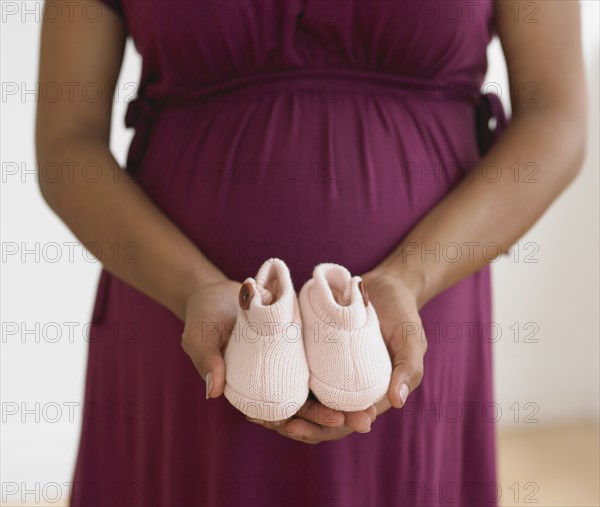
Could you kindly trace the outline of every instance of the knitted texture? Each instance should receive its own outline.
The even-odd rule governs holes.
[[[303,345],[301,319],[296,295],[288,269],[284,262],[278,259],[270,259],[262,265],[255,279],[249,278],[245,281],[241,292],[237,320],[225,352],[226,375],[225,396],[234,406],[246,415],[253,418],[268,421],[282,420],[293,416],[305,402],[308,396],[308,382],[309,372]]]
[[[300,292],[299,301],[303,323],[305,348],[310,371],[309,387],[322,404],[334,409],[344,411],[356,411],[365,409],[382,399],[388,391],[392,369],[390,357],[382,337],[376,312],[361,291],[361,277],[352,277],[347,268],[334,264],[320,264],[313,270],[313,278],[306,283]]]

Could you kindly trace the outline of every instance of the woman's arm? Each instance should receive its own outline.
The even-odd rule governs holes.
[[[579,2],[558,0],[528,1],[501,0],[497,2],[499,10],[498,28],[508,67],[511,90],[522,91],[512,95],[513,119],[504,134],[467,177],[419,222],[392,254],[364,277],[373,303],[379,314],[383,332],[393,359],[394,370],[388,398],[393,407],[402,407],[409,393],[420,384],[423,373],[423,359],[427,346],[418,311],[429,300],[458,281],[480,269],[493,259],[482,248],[493,243],[505,251],[526,232],[577,174],[584,155],[586,120],[585,83],[580,42],[580,21]],[[451,243],[462,246],[462,255],[457,259],[432,256],[426,252],[439,251]],[[538,91],[534,101],[525,100],[524,88],[533,85]],[[530,13],[532,3],[538,9],[529,22],[524,22],[524,13]],[[532,167],[537,168],[536,183],[529,182]],[[515,2],[520,7],[518,22],[515,16]],[[501,169],[499,180],[495,169],[486,171],[495,166]],[[390,404],[384,403],[377,408],[384,411]]]
[[[505,252],[526,232],[577,174],[583,159],[586,127],[585,84],[580,41],[580,21],[579,2],[556,0],[519,2],[521,16],[515,21],[515,0],[499,0],[498,30],[507,62],[511,90],[520,90],[512,95],[513,119],[505,133],[468,177],[417,225],[382,266],[401,276],[417,295],[419,306],[458,281],[483,267],[489,261],[494,249],[482,250],[485,245],[496,244]],[[431,262],[433,256],[424,254],[454,242],[463,248],[458,263],[441,257],[438,262]],[[538,10],[527,23],[523,19],[533,3]],[[533,96],[523,91],[528,87],[538,92]]]
[[[183,319],[187,295],[203,284],[220,281],[225,278],[159,210],[131,179],[126,177],[109,151],[109,137],[113,95],[122,60],[126,35],[123,22],[105,7],[99,21],[88,22],[81,15],[81,9],[74,9],[72,19],[65,15],[56,22],[44,22],[42,30],[41,55],[39,74],[40,89],[50,89],[51,82],[64,91],[56,101],[41,94],[37,111],[36,140],[40,187],[45,200],[85,245],[93,244],[92,253],[96,254],[106,269],[171,310],[174,314]],[[133,262],[122,262],[128,244],[135,245],[136,253]],[[95,97],[97,88],[103,92],[99,101]],[[86,86],[91,96],[87,98],[82,91]],[[89,167],[98,167],[100,178]],[[70,85],[75,91],[72,95],[66,92]],[[63,170],[56,179],[56,166]],[[115,256],[115,246],[121,251]],[[88,172],[83,170],[89,164]]]
[[[208,299],[198,295],[208,290],[211,294],[234,293],[231,299],[237,300],[237,287],[207,260],[190,240],[159,210],[139,187],[125,175],[109,151],[109,137],[113,95],[123,56],[126,33],[123,21],[115,17],[111,10],[99,4],[104,13],[99,21],[87,22],[81,14],[81,9],[73,9],[73,17],[64,15],[57,21],[43,23],[39,75],[40,89],[60,88],[63,92],[58,101],[53,97],[40,96],[37,114],[36,140],[40,187],[45,200],[63,220],[84,245],[93,244],[92,253],[97,255],[106,269],[167,308],[186,323],[183,344],[204,379],[212,371],[213,397],[221,394],[224,383],[224,368],[219,341],[223,336],[203,336],[203,320],[235,319],[235,305],[222,308],[213,300],[211,309],[204,311]],[[136,247],[134,262],[122,262],[130,244]],[[97,179],[95,170],[90,170],[91,179],[82,168],[92,163],[101,173]],[[87,86],[93,96],[87,99],[81,91]],[[96,100],[95,89],[102,90],[101,100]],[[61,177],[56,177],[56,166],[62,169]],[[66,93],[70,86],[76,93]],[[71,11],[64,5],[62,13]],[[121,251],[115,256],[115,245]]]

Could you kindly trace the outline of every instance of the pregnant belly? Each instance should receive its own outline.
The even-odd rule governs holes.
[[[400,99],[393,95],[362,88],[354,90],[338,89],[332,84],[326,91],[299,87],[274,92],[269,88],[254,88],[251,93],[240,91],[160,112],[137,173],[140,184],[164,212],[202,249],[204,255],[231,277],[239,280],[254,273],[266,258],[276,256],[289,263],[297,285],[308,279],[316,262],[340,262],[357,274],[372,268],[395,247],[424,214],[449,192],[462,173],[478,160],[471,106],[467,103]]]

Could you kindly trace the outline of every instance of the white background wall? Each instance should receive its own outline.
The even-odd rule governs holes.
[[[495,346],[495,380],[498,406],[502,411],[501,428],[527,425],[526,415],[542,424],[569,422],[577,419],[598,421],[600,393],[599,366],[600,357],[599,222],[600,215],[599,98],[599,63],[600,59],[599,2],[595,0],[584,0],[581,4],[584,55],[588,81],[588,152],[582,171],[575,183],[556,201],[538,223],[515,246],[515,253],[498,261],[493,268],[494,296],[494,318],[503,334]],[[506,71],[499,42],[495,39],[488,51],[490,63],[487,81],[501,83],[501,90],[507,90]],[[503,103],[509,108],[509,98],[504,94]],[[511,327],[521,330],[516,336]],[[515,416],[517,407],[520,411],[519,418]]]
[[[1,63],[2,97],[1,131],[2,165],[1,215],[2,268],[1,299],[2,342],[1,346],[2,452],[1,463],[2,489],[5,494],[15,482],[21,490],[25,485],[48,502],[58,493],[67,495],[78,440],[86,355],[85,326],[91,313],[99,265],[86,254],[68,230],[44,204],[35,181],[34,122],[40,3],[32,2],[2,2]],[[501,259],[494,267],[495,319],[502,334],[495,346],[495,381],[501,428],[523,428],[528,420],[537,420],[539,425],[587,420],[598,421],[599,405],[599,187],[599,69],[598,1],[582,1],[585,55],[590,93],[588,155],[581,176],[515,248],[519,255]],[[125,102],[130,97],[141,66],[137,55],[129,43],[116,99],[113,120],[112,149],[122,163],[132,134],[123,125]],[[491,45],[488,81],[498,83],[506,91],[506,72],[498,41]],[[537,326],[538,331],[529,338],[538,342],[525,343],[525,335]],[[10,15],[6,5],[17,5],[17,15]],[[524,262],[528,253],[538,262]],[[26,499],[32,503],[37,499],[33,492]],[[511,327],[520,329],[517,341]],[[504,92],[503,100],[508,107],[508,96]],[[31,12],[23,20],[24,8]]]

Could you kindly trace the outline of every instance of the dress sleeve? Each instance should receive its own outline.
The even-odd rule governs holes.
[[[125,15],[124,14],[123,9],[121,4],[121,0],[100,0],[101,3],[107,6],[115,12],[121,16]]]

